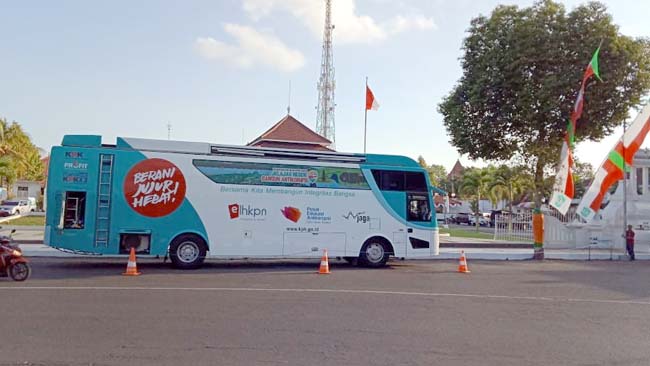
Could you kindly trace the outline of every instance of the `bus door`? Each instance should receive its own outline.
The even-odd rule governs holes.
[[[79,189],[71,189],[66,191],[58,193],[56,199],[56,203],[60,210],[59,223],[57,228],[63,242],[74,242],[80,240],[85,241],[90,235],[90,230],[92,226],[88,227],[86,223],[87,211],[87,191]]]
[[[431,216],[431,202],[429,198],[428,186],[424,172],[419,171],[409,172],[394,170],[372,170],[373,177],[384,198],[395,212],[401,217],[406,219],[406,225],[393,232],[393,243],[395,247],[406,248],[406,257],[423,257],[430,256],[433,250]]]
[[[424,225],[430,225],[432,216],[429,196],[428,192],[407,192],[406,196],[407,214],[407,241],[406,245],[408,257],[425,257],[430,256],[433,247],[431,229],[427,229],[420,228]]]

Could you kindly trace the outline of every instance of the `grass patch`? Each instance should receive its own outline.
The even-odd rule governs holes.
[[[452,237],[478,238],[479,239],[494,239],[494,235],[492,234],[482,232],[478,232],[474,230],[468,230],[453,228],[440,228],[440,233],[448,233]]]
[[[0,225],[31,226],[45,226],[45,216],[27,216],[3,222]]]

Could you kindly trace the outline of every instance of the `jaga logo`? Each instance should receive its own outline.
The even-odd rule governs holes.
[[[234,204],[229,204],[228,208],[230,219],[239,219],[258,220],[262,219],[267,216],[267,210],[264,208],[260,208],[254,207],[250,205]]]
[[[293,222],[296,223],[299,221],[302,214],[300,210],[297,208],[289,206],[287,206],[280,210],[284,216],[284,217]]]
[[[366,215],[365,211],[354,213],[350,210],[347,215],[343,215],[342,217],[349,221],[352,221],[358,223],[366,223],[370,222],[371,219],[369,215]]]

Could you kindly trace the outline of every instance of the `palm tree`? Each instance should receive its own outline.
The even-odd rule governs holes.
[[[0,156],[5,156],[9,155],[13,153],[8,137],[9,137],[7,132],[8,130],[8,124],[6,119],[0,118]]]
[[[44,177],[44,167],[40,159],[40,153],[38,149],[32,142],[30,137],[22,128],[20,124],[14,121],[10,125],[6,119],[0,118],[0,161],[0,183],[5,186],[12,184],[15,179],[42,180]]]
[[[43,164],[41,160],[40,155],[37,151],[30,151],[25,154],[24,158],[20,160],[21,169],[24,173],[23,178],[28,180],[35,181],[41,181],[45,179],[44,168]]]
[[[525,172],[523,168],[519,167],[512,168],[506,165],[501,165],[494,173],[492,181],[489,186],[489,190],[508,201],[508,207],[510,213],[508,227],[510,231],[512,226],[512,217],[514,197],[525,192],[527,189],[532,187],[532,180]]]
[[[7,156],[0,156],[0,185],[5,187],[14,182],[16,178],[15,171],[12,160]]]
[[[473,204],[476,209],[476,230],[479,231],[480,222],[478,216],[480,214],[479,209],[479,204],[482,198],[487,196],[489,189],[490,182],[492,181],[492,169],[488,168],[484,168],[480,169],[476,168],[470,168],[464,172],[460,186],[460,191],[465,194],[473,198],[474,203]]]

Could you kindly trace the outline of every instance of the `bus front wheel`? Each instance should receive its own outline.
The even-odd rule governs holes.
[[[174,239],[171,244],[169,250],[169,255],[172,262],[175,267],[181,269],[193,269],[198,268],[203,264],[207,251],[205,241],[199,236],[191,234],[183,234]]]
[[[363,246],[359,257],[359,261],[363,266],[376,268],[385,266],[385,265],[389,258],[391,251],[388,244],[381,240],[377,238],[372,238],[368,240]]]

